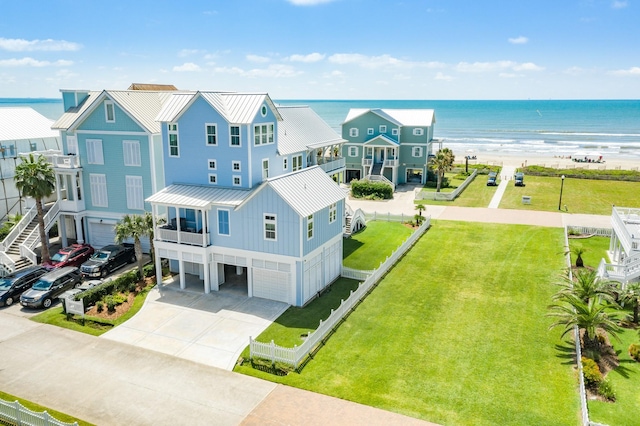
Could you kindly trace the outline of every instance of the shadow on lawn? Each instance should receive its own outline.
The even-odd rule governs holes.
[[[349,238],[344,240],[343,245],[343,259],[345,259],[354,252],[358,249],[364,245],[364,243],[355,239],[351,238]]]
[[[566,365],[576,365],[576,357],[575,346],[572,341],[565,340],[562,344],[556,344],[555,348],[557,352],[556,357],[562,359],[567,360],[561,364]]]

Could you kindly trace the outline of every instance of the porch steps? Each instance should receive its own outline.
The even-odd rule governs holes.
[[[376,163],[378,164],[374,164],[371,169],[370,176],[380,176],[382,171],[383,165],[382,163]]]

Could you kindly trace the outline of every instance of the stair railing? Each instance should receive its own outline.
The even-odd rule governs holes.
[[[5,276],[10,274],[15,271],[15,263],[11,257],[7,255],[4,251],[0,251],[0,276]]]
[[[0,244],[0,252],[3,252],[7,250],[30,224],[36,216],[37,214],[36,206],[35,205],[30,209],[29,209],[19,222],[15,225],[11,231]]]

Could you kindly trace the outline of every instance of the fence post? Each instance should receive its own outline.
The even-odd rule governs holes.
[[[20,404],[17,400],[14,402],[15,410],[15,417],[19,425],[22,424],[21,414],[20,409]]]
[[[272,367],[275,368],[275,343],[273,339],[272,339],[270,347],[271,351],[270,356],[271,354]]]
[[[43,414],[44,425],[47,426],[49,425],[49,417],[50,417],[47,412],[48,411],[44,411]]]

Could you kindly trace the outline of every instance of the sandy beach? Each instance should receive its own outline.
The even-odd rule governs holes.
[[[533,155],[528,154],[514,155],[503,155],[495,153],[479,151],[470,154],[466,152],[454,151],[456,160],[456,164],[464,164],[466,155],[476,156],[476,160],[469,160],[471,164],[495,164],[499,165],[520,167],[530,165],[537,165],[558,168],[576,168],[608,170],[617,169],[636,170],[640,170],[640,160],[636,158],[631,159],[627,159],[620,157],[610,157],[604,158],[604,162],[598,163],[575,162],[568,158],[556,157],[553,154],[545,155],[541,153]]]

